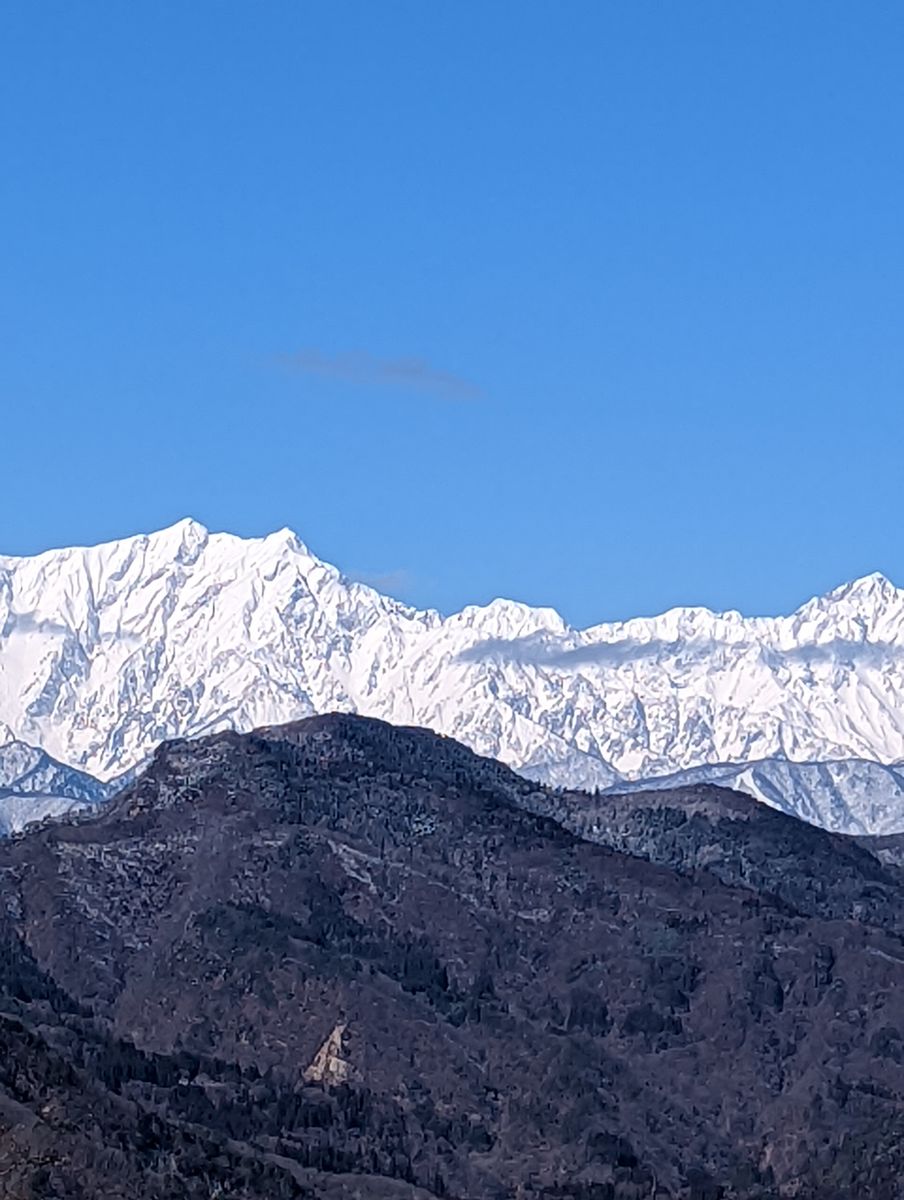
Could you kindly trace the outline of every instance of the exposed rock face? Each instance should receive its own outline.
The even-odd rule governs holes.
[[[882,904],[851,911],[825,891],[782,896],[758,854],[783,824],[737,849],[738,829],[751,823],[727,793],[702,797],[707,865],[679,846],[669,867],[583,840],[539,812],[571,819],[566,802],[448,740],[353,717],[326,717],[243,736],[228,733],[162,747],[147,772],[100,813],[21,835],[0,846],[0,870],[9,923],[0,1030],[8,1038],[0,1094],[0,1167],[14,1172],[6,1196],[79,1195],[66,1181],[84,1179],[84,1196],[281,1196],[451,1196],[466,1200],[595,1200],[868,1197],[898,1200],[904,1195],[904,947]],[[803,840],[784,846],[785,864],[843,880],[870,879],[892,905],[897,878],[866,852],[801,826]],[[742,861],[743,886],[727,886],[708,869]],[[653,826],[644,854],[664,844]]]
[[[310,1066],[304,1072],[304,1078],[306,1082],[325,1084],[334,1086],[345,1082],[352,1076],[353,1070],[350,1064],[342,1057],[343,1049],[343,1038],[346,1028],[346,1023],[340,1022],[333,1029],[318,1051]]]

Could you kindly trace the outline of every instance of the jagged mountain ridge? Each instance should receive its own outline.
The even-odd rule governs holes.
[[[554,610],[499,600],[446,617],[406,606],[344,576],[312,554],[288,529],[258,540],[213,533],[190,519],[160,532],[93,547],[50,551],[31,558],[0,558],[0,716],[22,740],[43,746],[53,756],[106,780],[141,763],[166,738],[198,735],[229,726],[246,729],[328,711],[351,711],[441,731],[540,780],[563,786],[600,788],[713,764],[779,759],[820,761],[855,758],[890,764],[904,758],[904,593],[880,576],[870,576],[810,601],[789,617],[751,618],[697,608],[676,609],[659,616],[572,630]],[[857,830],[888,833],[890,825],[870,826],[855,813]],[[833,823],[815,798],[809,818]]]
[[[0,1163],[8,1195],[123,1199],[136,1176],[154,1199],[395,1196],[543,1200],[814,1200],[861,1195],[890,1200],[904,1197],[904,1049],[900,1027],[904,953],[899,928],[904,878],[855,845],[731,793],[708,787],[674,805],[668,794],[597,800],[586,811],[616,805],[615,836],[642,839],[628,855],[568,833],[554,818],[581,818],[569,801],[424,730],[336,714],[245,735],[226,733],[162,746],[143,774],[97,814],[70,818],[0,843],[5,902],[0,914]]]

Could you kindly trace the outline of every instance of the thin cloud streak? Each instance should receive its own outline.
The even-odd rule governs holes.
[[[780,652],[783,657],[802,662],[807,665],[822,664],[848,663],[859,660],[874,666],[880,666],[889,661],[902,655],[902,646],[884,641],[872,641],[853,639],[836,638],[826,642],[806,644]]]
[[[39,618],[35,612],[20,613],[10,609],[5,625],[0,630],[0,636],[8,636],[14,632],[21,635],[34,634],[80,640],[86,631],[73,627],[61,622],[45,618]],[[144,645],[144,640],[140,635],[121,630],[114,632],[105,632],[99,635],[100,642],[127,644],[125,645]]]
[[[364,352],[352,352],[329,356],[310,348],[295,354],[282,356],[280,361],[293,371],[366,386],[403,388],[433,395],[437,398],[452,401],[466,401],[478,399],[482,394],[481,389],[469,381],[452,373],[436,368],[423,359],[412,357],[393,359],[381,359]]]
[[[35,612],[20,613],[10,610],[6,625],[1,632],[5,635],[14,631],[21,634],[28,634],[35,633],[43,635],[66,636],[73,632],[67,625],[48,619],[39,618]]]
[[[483,662],[497,660],[524,665],[562,669],[575,669],[585,666],[613,668],[675,655],[682,652],[703,656],[717,654],[733,647],[749,649],[750,643],[728,643],[702,639],[683,641],[626,639],[565,648],[532,635],[520,638],[484,640],[462,652],[458,660],[465,662]],[[822,643],[811,643],[783,650],[773,647],[759,647],[760,653],[770,666],[801,664],[806,666],[843,664],[857,662],[874,667],[880,667],[904,656],[904,647],[886,642],[873,642],[840,638]]]
[[[521,638],[507,639],[486,639],[463,651],[459,657],[461,661],[479,662],[496,659],[527,665],[567,668],[587,665],[618,666],[646,657],[652,657],[663,644],[642,643],[629,639],[611,643],[600,643],[567,649],[529,635]]]

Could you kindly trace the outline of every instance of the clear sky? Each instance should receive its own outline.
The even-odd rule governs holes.
[[[904,585],[904,6],[894,3],[548,0],[466,1],[7,0],[0,8],[0,435],[3,475],[0,551],[16,554],[154,529],[190,514],[213,528],[255,535],[289,524],[321,556],[415,603],[450,610],[499,595],[553,605],[578,624],[658,611],[680,602],[774,613],[856,575],[879,569]]]

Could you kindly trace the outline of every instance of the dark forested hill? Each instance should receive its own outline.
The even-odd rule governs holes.
[[[407,1197],[591,1200],[868,1197],[891,1200],[904,1195],[904,946],[896,932],[897,874],[844,840],[813,843],[805,825],[759,829],[749,845],[728,793],[708,797],[702,850],[648,831],[682,823],[677,815],[639,818],[644,844],[612,807],[608,847],[567,832],[546,811],[600,840],[607,813],[541,790],[445,738],[335,715],[245,736],[229,734],[163,746],[147,772],[99,815],[48,826],[0,844],[4,907],[0,995],[0,1197]],[[778,887],[778,876],[797,872],[804,883]]]
[[[666,790],[636,791],[620,795],[589,796],[579,792],[534,792],[524,801],[538,811],[549,814],[578,836],[685,873],[707,872],[730,885],[739,885],[805,915],[852,920],[904,933],[904,876],[895,866],[895,847],[904,843],[904,838],[861,838],[834,834],[789,816],[743,794],[705,784]]]

